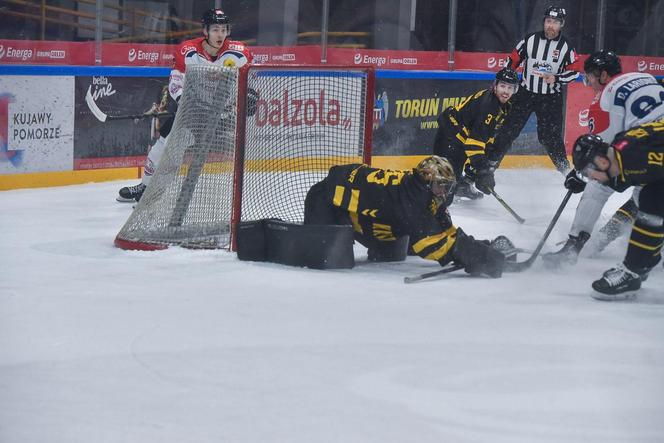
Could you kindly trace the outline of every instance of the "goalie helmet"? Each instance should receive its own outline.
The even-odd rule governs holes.
[[[201,22],[203,26],[207,28],[209,26],[213,24],[226,24],[230,25],[230,21],[229,17],[225,14],[223,10],[219,9],[210,9],[205,12],[202,17]]]
[[[608,144],[604,142],[600,136],[593,134],[584,134],[575,141],[572,151],[573,164],[576,171],[582,173],[588,167],[594,165],[594,160],[596,156],[601,156],[606,157],[608,150]]]
[[[564,25],[566,14],[565,8],[553,5],[551,5],[544,11],[544,19],[548,18],[552,18],[560,21]]]
[[[416,173],[437,198],[446,199],[453,193],[456,183],[456,179],[454,171],[449,161],[445,158],[434,155],[425,158],[415,168]]]
[[[587,73],[591,73],[596,76],[599,77],[603,71],[606,71],[609,76],[614,76],[622,72],[621,63],[619,58],[614,51],[607,50],[601,50],[591,53],[584,63],[584,71]]]

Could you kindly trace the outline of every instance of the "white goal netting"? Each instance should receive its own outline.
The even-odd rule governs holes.
[[[246,66],[243,71],[210,65],[188,67],[186,83],[173,128],[168,138],[164,154],[146,191],[117,237],[115,245],[127,249],[160,249],[172,244],[189,247],[222,248],[231,246],[231,226],[241,220],[276,218],[292,222],[302,222],[304,199],[309,188],[324,177],[332,165],[368,161],[367,131],[372,129],[366,118],[372,118],[368,80],[370,71],[359,69]],[[250,88],[260,97],[256,103],[241,103],[240,109],[249,108],[250,112],[236,118],[238,94],[245,101]]]

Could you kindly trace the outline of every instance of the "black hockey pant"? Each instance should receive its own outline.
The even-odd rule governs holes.
[[[500,162],[522,130],[532,113],[535,112],[537,119],[537,129],[539,141],[545,148],[554,165],[559,171],[563,172],[570,168],[566,155],[564,142],[562,137],[563,131],[563,98],[561,93],[555,94],[539,94],[531,92],[521,86],[512,100],[512,105],[506,117],[502,127],[498,132],[489,155],[490,160]]]
[[[347,212],[333,205],[329,198],[329,192],[327,188],[328,185],[327,178],[322,181],[317,183],[310,188],[305,198],[304,211],[304,224],[323,225],[338,225],[351,224]]]

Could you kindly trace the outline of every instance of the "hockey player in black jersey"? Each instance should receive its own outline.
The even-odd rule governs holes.
[[[664,119],[640,125],[617,135],[610,146],[598,136],[587,134],[578,138],[573,149],[573,160],[575,168],[582,176],[602,183],[619,192],[636,185],[642,186],[638,199],[638,211],[633,223],[626,255],[622,263],[604,273],[602,278],[593,282],[594,298],[602,300],[621,300],[633,298],[650,271],[661,259],[661,252],[664,241]]]
[[[453,225],[446,206],[454,192],[456,182],[452,166],[446,159],[436,156],[424,158],[412,171],[399,171],[373,168],[363,164],[352,164],[332,167],[324,180],[312,186],[305,199],[304,223],[317,225],[338,224],[352,224],[355,239],[367,248],[370,259],[378,250],[385,250],[385,245],[396,244],[400,239],[408,235],[412,250],[422,258],[438,261],[442,265],[452,262],[462,265],[467,272],[474,275],[486,274],[492,277],[501,277],[506,257],[486,241],[478,241]]]
[[[438,128],[434,143],[434,154],[448,159],[451,163],[458,180],[456,196],[477,199],[490,192],[495,185],[493,168],[488,161],[485,149],[488,144],[493,142],[495,132],[501,125],[510,107],[509,101],[518,88],[519,79],[517,73],[510,68],[503,68],[497,74],[492,88],[481,90],[466,98],[458,106],[446,108],[438,117]],[[463,176],[464,163],[468,162]],[[481,193],[474,189],[473,182],[477,188]]]

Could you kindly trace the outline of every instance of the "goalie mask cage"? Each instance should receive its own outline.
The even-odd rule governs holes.
[[[212,65],[187,66],[186,83],[172,130],[167,139],[165,151],[153,176],[142,197],[115,239],[115,245],[123,249],[156,250],[175,245],[193,248],[234,248],[233,228],[241,221],[274,218],[296,223],[303,223],[305,195],[311,186],[324,178],[332,165],[352,163],[370,163],[371,134],[373,121],[374,73],[371,67],[337,66],[306,67],[297,66],[247,65],[239,69]],[[257,92],[258,101],[247,100],[248,92]]]

